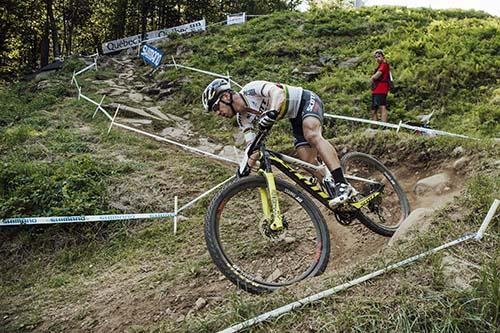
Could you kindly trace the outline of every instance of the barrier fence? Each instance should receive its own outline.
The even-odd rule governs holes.
[[[480,227],[476,233],[471,234],[467,234],[453,241],[444,244],[440,246],[401,261],[348,282],[335,287],[299,300],[255,317],[248,320],[232,326],[221,331],[218,333],[234,333],[269,319],[274,318],[310,303],[314,302],[337,293],[398,268],[411,264],[418,260],[448,248],[473,239],[479,241],[483,238],[484,233],[500,203],[500,200],[495,199]]]

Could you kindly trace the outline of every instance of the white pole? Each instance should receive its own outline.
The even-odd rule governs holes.
[[[496,199],[495,199],[488,212],[480,227],[480,228],[476,234],[475,239],[476,241],[480,241],[483,237],[484,233],[486,229],[493,217],[493,216],[497,209],[500,203],[500,200]]]
[[[100,109],[102,103],[105,98],[105,95],[103,95],[100,101],[97,106],[95,111],[92,117],[93,119],[99,110],[99,107]]]
[[[174,235],[176,234],[177,230],[177,223],[178,215],[177,217],[178,211],[178,198],[176,195],[174,198],[174,210],[175,214],[174,219]]]
[[[114,123],[116,117],[118,113],[120,106],[120,105],[119,103],[117,107],[114,115],[108,130],[108,134],[109,134]]]

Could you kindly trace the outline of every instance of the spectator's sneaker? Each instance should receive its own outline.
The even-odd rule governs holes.
[[[355,195],[356,193],[355,189],[351,185],[347,183],[339,183],[333,184],[333,181],[329,181],[325,179],[324,184],[327,192],[332,199],[329,202],[329,206],[333,208],[345,202]]]

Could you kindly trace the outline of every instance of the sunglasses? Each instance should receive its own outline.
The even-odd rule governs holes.
[[[213,112],[217,112],[219,109],[219,104],[222,96],[220,96],[215,102],[212,106],[211,111]]]

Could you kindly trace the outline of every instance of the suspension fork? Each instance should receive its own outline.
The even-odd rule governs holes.
[[[279,204],[278,192],[276,186],[275,178],[272,172],[270,163],[268,157],[268,153],[264,151],[262,159],[263,164],[263,168],[259,170],[258,174],[264,176],[267,186],[266,188],[259,188],[261,199],[263,213],[267,221],[271,222],[270,229],[274,231],[278,231],[283,229],[283,221]]]

